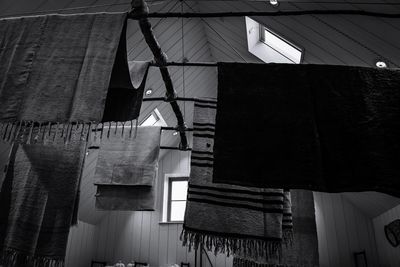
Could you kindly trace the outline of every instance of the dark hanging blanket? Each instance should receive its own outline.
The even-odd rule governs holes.
[[[155,126],[139,127],[136,129],[131,126],[121,126],[103,129],[103,137],[100,142],[100,149],[94,179],[97,186],[96,203],[96,208],[104,210],[154,210],[156,202],[156,180],[158,168],[158,161],[160,146],[161,132],[161,128]]]
[[[281,261],[261,259],[256,260],[247,258],[235,257],[233,265],[235,267],[249,267],[247,266],[258,267],[315,267],[319,266],[318,242],[317,235],[313,195],[311,191],[299,190],[291,190],[291,195],[293,218],[293,243],[289,246],[283,246]]]
[[[0,138],[0,188],[1,188],[5,175],[5,171],[9,161],[10,152],[12,145],[11,143],[5,142],[3,141],[1,137]]]
[[[81,125],[67,128],[61,125],[57,128],[53,125],[53,130],[35,128],[20,135],[13,147],[5,180],[1,189],[0,196],[0,265],[8,266],[61,266],[64,260],[70,227],[72,223],[76,207],[78,188],[85,155],[87,126]]]
[[[126,52],[126,13],[99,13],[95,14],[59,15],[34,16],[23,18],[0,19],[0,122],[32,121],[37,122],[101,122],[104,114],[106,120],[113,121],[123,121],[137,119],[143,95],[142,91],[138,90],[142,85],[142,80],[146,78],[147,70],[147,64],[144,72],[131,68],[131,75],[139,74],[140,82],[133,85],[130,78]],[[123,93],[128,101],[117,102]]]
[[[219,65],[218,106],[214,151],[214,182],[249,186],[297,188],[331,192],[356,191],[380,191],[400,197],[400,70],[395,70],[340,66],[317,65],[263,64],[221,64]]]
[[[142,103],[147,76],[150,62],[140,61],[128,61],[129,67],[130,79],[124,82],[125,72],[120,67],[114,68],[112,75],[112,81],[110,89],[108,93],[103,117],[103,121],[107,122],[110,121],[126,121],[138,119]],[[118,62],[123,62],[122,59]],[[126,44],[126,41],[122,42]],[[120,64],[116,66],[122,66]],[[126,57],[126,52],[124,56]]]
[[[290,193],[280,189],[266,189],[250,188],[212,183],[213,148],[215,123],[216,101],[201,99],[195,101],[194,112],[194,118],[193,149],[191,157],[191,170],[189,182],[187,203],[182,235],[183,243],[192,247],[203,245],[209,250],[217,252],[238,254],[246,256],[276,258],[280,255],[282,243],[287,243],[291,240],[292,226],[290,200]]]

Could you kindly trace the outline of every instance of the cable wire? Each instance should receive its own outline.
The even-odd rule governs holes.
[[[370,52],[376,56],[380,59],[385,61],[391,64],[392,66],[399,67],[399,65],[398,65],[386,57],[382,56],[380,53],[373,49],[367,46],[361,42],[357,40],[348,34],[341,30],[337,27],[331,24],[326,22],[319,17],[315,15],[310,15],[314,18],[323,24],[340,34],[357,44]],[[300,8],[294,3],[291,4],[297,8]]]
[[[185,59],[185,55],[184,36],[184,20],[185,19],[181,18],[181,35],[182,57],[182,61],[183,63]],[[183,95],[184,99],[186,97],[185,90],[185,66],[182,67],[182,68],[183,90]],[[185,119],[186,119],[186,104],[184,101],[183,111]],[[184,9],[183,5],[184,1],[185,0],[181,0],[181,11],[183,14]]]

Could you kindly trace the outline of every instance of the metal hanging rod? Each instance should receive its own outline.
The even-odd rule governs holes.
[[[160,146],[160,149],[167,150],[173,150],[188,151],[192,151],[192,148],[187,147],[187,148],[174,147],[168,146]],[[100,146],[89,146],[88,149],[93,150],[100,149]]]
[[[161,130],[166,130],[175,131],[179,131],[179,129],[175,127],[161,127]],[[191,128],[187,128],[183,131],[192,131],[195,129]]]
[[[267,16],[271,17],[286,16],[292,16],[315,15],[354,15],[374,17],[391,18],[400,18],[400,13],[389,13],[379,12],[360,10],[344,10],[340,9],[324,10],[320,10],[301,10],[279,11],[256,11],[234,12],[213,12],[209,13],[199,12],[173,12],[157,13],[159,12],[143,14],[143,13],[130,12],[127,18],[139,20],[150,18],[208,18],[231,17],[256,16]]]
[[[161,130],[172,131],[177,131],[180,130],[176,127],[161,127]],[[100,128],[95,128],[97,129],[93,129],[90,131],[95,132],[100,132],[103,130]],[[195,129],[191,128],[187,128],[183,131],[192,131]],[[127,125],[126,127],[128,127]]]
[[[150,98],[150,97],[148,98],[143,98],[143,102],[154,101],[159,101],[170,102],[164,97],[154,97]],[[189,98],[177,97],[176,96],[175,101],[189,101],[193,102],[197,99],[193,98]]]
[[[168,62],[167,61],[166,66],[197,66],[212,67],[216,67],[219,65],[215,62]],[[160,66],[156,63],[154,62],[150,64],[150,66],[154,67],[158,67]]]
[[[174,150],[187,151],[192,151],[192,148],[186,147],[187,148],[176,147],[164,146],[160,146],[160,149],[170,150]]]
[[[185,131],[187,128],[180,108],[176,100],[176,92],[174,89],[171,77],[166,64],[167,62],[167,56],[162,50],[153,32],[151,24],[148,19],[149,10],[145,0],[132,0],[131,4],[132,8],[130,15],[137,16],[140,28],[145,40],[153,54],[155,62],[159,67],[160,72],[166,88],[166,93],[165,100],[169,102],[176,116],[177,120],[177,132],[178,130],[181,138],[180,147],[181,149],[185,149],[188,147],[188,143]]]

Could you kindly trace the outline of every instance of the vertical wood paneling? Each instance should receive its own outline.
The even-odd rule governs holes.
[[[379,263],[381,267],[394,267],[400,266],[400,247],[392,247],[386,238],[384,231],[384,226],[397,219],[400,219],[400,205],[399,205],[378,216],[373,219],[373,224],[375,235],[375,237],[378,249],[379,259]]]
[[[182,246],[180,239],[180,234],[182,230],[182,224],[160,224],[161,218],[161,209],[163,186],[162,180],[165,174],[176,173],[189,173],[189,152],[171,151],[160,161],[157,186],[160,198],[157,201],[156,211],[152,212],[111,212],[102,219],[101,223],[97,226],[96,231],[99,241],[96,245],[96,250],[94,259],[99,260],[106,261],[110,264],[114,264],[120,260],[126,263],[133,261],[147,262],[152,266],[160,266],[184,262],[188,262],[194,267],[194,252],[189,252],[187,248]],[[211,261],[214,267],[230,267],[232,263],[232,259],[227,259],[225,255],[218,255],[217,257],[212,253],[208,253]],[[203,262],[205,267],[211,267],[204,255]]]
[[[79,221],[77,226],[71,227],[68,241],[66,254],[65,265],[67,267],[85,267],[90,266],[92,256],[95,251],[95,244],[94,240],[95,230],[95,226],[90,224]]]
[[[381,266],[378,264],[377,249],[374,236],[371,234],[372,224],[372,220],[362,213],[341,194],[333,194],[314,192],[314,198],[316,210],[316,216],[318,239],[320,262],[320,267],[354,267],[354,258],[353,253],[365,250],[368,262],[368,266]]]

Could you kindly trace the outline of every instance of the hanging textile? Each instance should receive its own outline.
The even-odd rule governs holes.
[[[239,254],[245,256],[276,258],[279,257],[282,243],[288,243],[292,238],[292,225],[291,221],[290,194],[281,189],[264,189],[250,188],[220,184],[212,184],[213,160],[213,148],[215,123],[216,101],[204,99],[197,99],[194,105],[194,116],[193,149],[191,157],[191,172],[189,180],[187,203],[182,234],[183,244],[196,248],[200,245],[204,245],[209,251],[213,250],[217,253]]]
[[[9,159],[11,148],[12,145],[10,143],[4,142],[0,135],[0,188],[1,188],[5,175],[5,171],[9,161]]]
[[[319,266],[318,242],[317,235],[314,204],[313,195],[311,191],[299,190],[291,190],[291,195],[293,218],[293,243],[289,246],[283,246],[281,261],[262,259],[263,258],[255,259],[235,257],[233,263],[233,267],[246,267],[250,266],[257,267],[277,267],[281,266],[290,267],[315,267]]]
[[[396,70],[322,65],[259,64],[219,63],[218,68],[218,109],[216,123],[213,182],[260,187],[278,187],[306,189],[331,192],[356,191],[377,191],[400,196],[400,138],[400,71]]]
[[[103,116],[103,121],[127,121],[138,118],[141,108],[148,71],[150,62],[146,61],[128,61],[129,66],[130,80],[124,82],[123,75],[124,72],[119,68],[114,68],[112,75],[112,83],[107,96],[105,107],[105,112]]]
[[[0,101],[0,122],[34,121],[39,123],[56,122],[60,123],[71,122],[101,122],[104,114],[109,114],[107,119],[117,121],[137,119],[143,94],[138,89],[143,84],[146,77],[148,64],[144,64],[144,70],[137,71],[133,68],[129,71],[126,48],[126,13],[95,13],[97,14],[51,15],[26,17],[22,18],[0,19]],[[127,93],[127,97],[131,102],[116,103],[114,91]],[[135,76],[136,72],[140,77],[134,77],[135,85],[131,83],[130,73]],[[106,103],[109,110],[117,109],[117,113],[105,110]]]
[[[29,131],[17,133],[16,143],[14,143],[7,172],[0,194],[0,265],[9,266],[61,266],[64,260],[68,238],[69,230],[75,216],[78,188],[82,169],[84,163],[88,125],[55,125],[51,127],[30,127]]]
[[[99,152],[94,180],[97,187],[96,202],[96,208],[107,210],[154,210],[156,202],[156,180],[158,168],[158,160],[160,147],[161,131],[161,127],[153,126],[139,127],[136,129],[132,125],[128,126],[116,126],[103,129],[103,136],[100,141]]]

